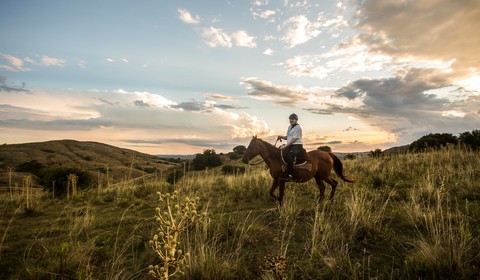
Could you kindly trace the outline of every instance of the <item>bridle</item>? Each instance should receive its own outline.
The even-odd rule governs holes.
[[[260,164],[264,162],[263,158],[261,158],[259,162],[255,163],[250,163],[249,161],[249,165],[255,166]],[[277,142],[280,140],[281,143],[282,141],[282,139],[278,138],[277,139],[275,142],[274,146],[276,147]],[[254,144],[257,145],[257,143]]]

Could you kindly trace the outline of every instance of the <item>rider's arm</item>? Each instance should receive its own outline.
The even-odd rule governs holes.
[[[296,142],[299,138],[291,138],[290,141],[289,140],[286,144],[286,148],[287,147],[292,144]]]

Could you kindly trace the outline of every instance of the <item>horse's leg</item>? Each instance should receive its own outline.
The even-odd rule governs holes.
[[[285,185],[285,181],[280,181],[279,186],[279,195],[278,199],[280,206],[282,206],[283,196],[284,198]]]
[[[320,192],[320,196],[318,200],[318,204],[319,203],[323,200],[325,193],[325,186],[321,177],[317,174],[315,177],[315,180],[317,185]]]
[[[277,201],[278,199],[278,198],[274,193],[278,186],[278,182],[279,182],[278,178],[275,178],[272,184],[271,188],[269,192],[270,196],[275,200],[273,201]]]
[[[332,190],[329,198],[331,200],[333,200],[336,189],[336,187],[338,184],[339,183],[335,180],[330,178],[331,177],[326,177],[328,178],[324,179],[326,182],[332,186]]]

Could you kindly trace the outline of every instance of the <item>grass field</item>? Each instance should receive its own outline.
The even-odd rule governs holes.
[[[79,191],[68,199],[52,199],[49,194],[29,188],[28,178],[15,183],[22,189],[2,193],[0,200],[0,279],[153,279],[149,271],[168,271],[183,279],[480,279],[480,154],[469,150],[447,148],[420,154],[402,154],[373,158],[367,157],[343,161],[346,175],[357,180],[354,184],[340,183],[334,200],[316,204],[319,193],[313,181],[302,184],[288,184],[282,209],[267,195],[272,180],[264,166],[248,166],[245,173],[225,176],[217,169],[189,173],[173,184],[166,183],[161,174],[145,177],[141,180]],[[151,248],[155,241],[159,243],[158,251]]]

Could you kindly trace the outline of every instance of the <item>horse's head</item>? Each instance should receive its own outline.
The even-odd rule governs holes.
[[[242,159],[243,163],[247,164],[249,161],[260,153],[260,150],[257,143],[257,135],[253,136],[246,150]]]

